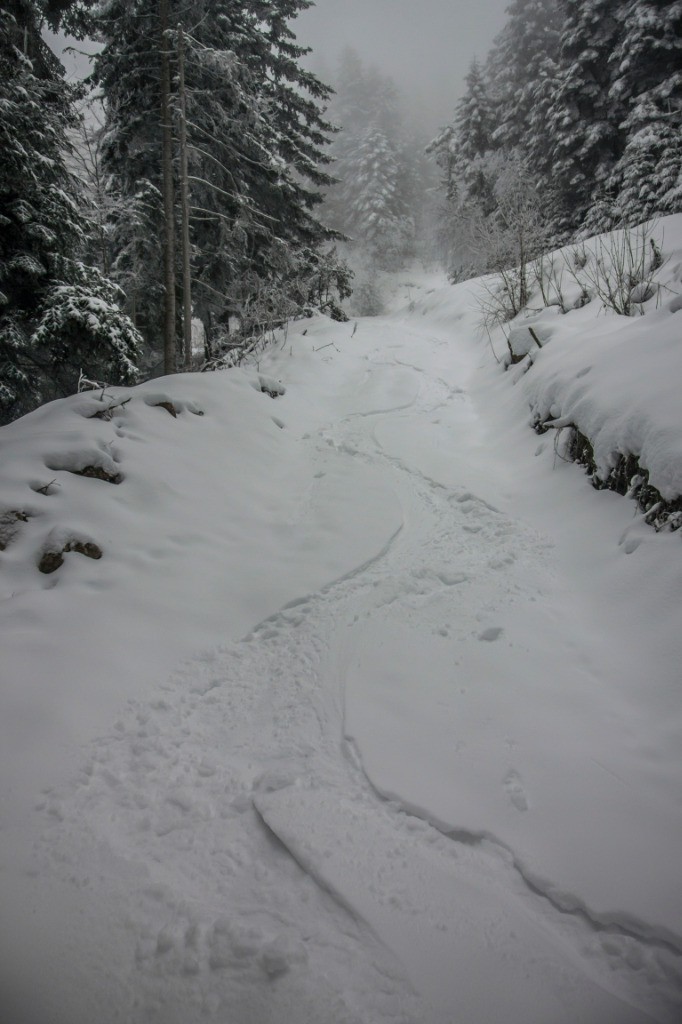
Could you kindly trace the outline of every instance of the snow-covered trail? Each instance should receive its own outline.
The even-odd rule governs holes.
[[[662,800],[656,761],[637,775],[639,751],[617,752],[642,709],[630,692],[650,653],[616,628],[604,637],[610,619],[567,566],[580,560],[579,531],[540,529],[541,476],[522,479],[504,444],[498,447],[474,380],[481,354],[468,334],[415,315],[362,322],[351,349],[348,326],[317,325],[306,360],[273,355],[266,369],[288,384],[276,414],[297,435],[311,471],[300,509],[322,503],[330,478],[372,480],[386,506],[386,535],[374,557],[261,622],[252,632],[182,666],[152,698],[131,702],[109,733],[93,742],[78,779],[47,796],[48,828],[37,847],[32,900],[41,928],[28,927],[42,975],[15,976],[17,1006],[33,1005],[35,1015],[14,1024],[38,1024],[47,1005],[53,1024],[124,1021],[139,1024],[229,1020],[231,1024],[381,1024],[484,1024],[503,1019],[513,1024],[674,1024],[682,1006],[679,894],[669,887],[680,821]],[[624,511],[590,506],[600,540]],[[606,809],[613,819],[605,824],[592,818]],[[579,503],[605,499],[585,492]],[[562,477],[553,487],[579,487]]]

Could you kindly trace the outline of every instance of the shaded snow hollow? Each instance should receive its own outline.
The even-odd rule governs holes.
[[[646,388],[633,348],[675,328],[682,313],[668,309],[623,322],[589,306],[564,318],[529,374],[504,374],[477,331],[476,283],[451,287],[414,277],[397,290],[410,304],[390,316],[341,325],[321,319],[294,325],[256,369],[172,378],[53,403],[0,431],[1,537],[0,843],[0,1009],[13,1024],[177,1024],[203,1020],[236,1024],[476,1024],[503,1019],[513,1024],[675,1024],[682,1009],[682,944],[679,667],[682,657],[680,536],[647,529],[626,500],[596,491],[527,427],[530,402],[573,412],[576,360],[594,367],[579,398],[607,428],[613,393],[598,360],[617,362],[619,394],[637,406],[648,440],[680,424],[670,400],[656,400],[682,368],[673,344],[649,347]],[[680,466],[674,441],[656,445],[657,471],[675,480]],[[63,564],[48,574],[37,568],[45,551],[62,552]]]

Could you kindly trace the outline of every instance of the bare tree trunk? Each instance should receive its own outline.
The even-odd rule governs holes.
[[[172,158],[173,154],[171,107],[171,78],[168,33],[168,0],[160,0],[161,52],[161,115],[162,137],[162,185],[165,229],[164,250],[164,369],[166,374],[176,373],[175,290],[175,232],[174,211],[175,203]]]
[[[186,106],[185,73],[185,46],[182,25],[178,25],[178,55],[180,110],[180,176],[182,231],[182,261],[183,309],[184,369],[190,371],[192,364],[192,307],[191,284],[190,248],[189,199]]]

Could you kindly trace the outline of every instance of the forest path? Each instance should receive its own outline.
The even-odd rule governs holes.
[[[561,848],[581,817],[570,801],[603,775],[609,788],[593,797],[609,801],[622,782],[572,754],[587,708],[600,724],[609,693],[587,693],[608,638],[595,650],[574,634],[585,596],[574,594],[561,623],[551,596],[560,593],[552,539],[506,508],[515,472],[494,449],[469,386],[479,361],[475,346],[413,318],[364,321],[358,333],[363,348],[341,353],[343,326],[324,326],[316,340],[330,345],[320,399],[281,355],[267,371],[287,374],[288,396],[300,391],[296,406],[280,402],[276,410],[308,454],[310,484],[300,498],[301,516],[323,512],[335,473],[361,487],[370,477],[386,505],[386,541],[367,562],[268,618],[243,638],[192,660],[170,678],[153,701],[131,702],[110,733],[94,743],[77,783],[48,798],[51,823],[37,850],[36,891],[68,924],[52,961],[55,975],[76,962],[83,977],[101,977],[95,1001],[70,984],[52,1005],[55,1024],[124,1020],[138,1024],[230,1020],[231,1024],[380,1024],[478,1024],[503,1018],[513,1024],[598,1024],[673,1023],[679,1006],[679,951],[673,929],[619,905],[591,906],[590,835],[579,836],[586,857]],[[537,712],[550,669],[553,677],[551,708]],[[582,658],[584,687],[574,666]]]

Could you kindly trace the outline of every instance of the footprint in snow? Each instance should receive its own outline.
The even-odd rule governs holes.
[[[503,635],[504,631],[502,627],[488,627],[477,636],[480,641],[495,642]]]
[[[520,812],[526,812],[529,808],[529,804],[527,794],[520,775],[512,768],[504,779],[504,787],[514,807]]]

